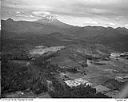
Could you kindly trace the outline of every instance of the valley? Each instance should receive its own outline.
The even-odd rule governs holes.
[[[93,26],[79,27],[67,25],[63,24],[57,20],[53,22],[48,23],[44,20],[39,22],[15,21],[11,19],[2,21],[2,45],[3,43],[1,54],[2,59],[1,60],[2,64],[1,73],[1,83],[2,97],[17,97],[26,98],[30,97],[47,98],[114,98],[119,96],[121,90],[128,81],[128,46],[127,48],[128,40],[128,30],[125,28],[116,28],[106,27],[108,28],[97,26],[99,27]]]
[[[17,66],[21,66],[21,70],[19,73],[18,78],[21,74],[26,75],[22,71],[22,67],[25,68],[27,77],[30,73],[31,75],[30,79],[22,79],[25,81],[33,80],[35,79],[31,79],[31,77],[37,78],[37,82],[40,83],[41,80],[45,80],[45,82],[41,83],[41,85],[45,84],[47,88],[48,82],[46,81],[51,81],[51,85],[48,89],[49,91],[43,92],[38,85],[34,87],[39,89],[40,90],[34,89],[33,90],[30,88],[34,86],[29,86],[28,82],[25,86],[23,85],[25,84],[21,83],[22,86],[26,87],[27,84],[27,88],[26,88],[22,90],[16,89],[17,91],[13,93],[13,89],[10,94],[3,93],[6,96],[3,97],[52,97],[56,97],[51,95],[50,96],[51,91],[54,92],[55,90],[55,86],[53,86],[54,80],[57,80],[61,85],[65,87],[65,85],[70,88],[70,84],[68,84],[69,81],[73,82],[75,86],[86,85],[85,83],[82,84],[80,83],[85,81],[88,85],[93,88],[97,90],[95,94],[100,93],[109,97],[116,97],[121,89],[126,83],[128,80],[127,76],[128,72],[127,65],[128,67],[128,60],[125,58],[119,57],[118,60],[114,58],[111,58],[111,52],[109,53],[102,52],[95,54],[93,54],[97,52],[93,51],[89,51],[83,47],[78,46],[74,45],[64,46],[56,46],[48,47],[40,45],[38,46],[33,47],[33,49],[26,51],[30,59],[25,60],[11,59],[3,63],[7,63],[3,66],[3,68],[8,65],[13,64],[10,66],[8,66],[8,68],[14,66],[14,68]],[[37,94],[33,91],[38,91],[42,91]],[[108,89],[104,90],[99,89],[99,84],[101,89],[107,88]],[[82,80],[77,82],[74,80],[79,80],[79,79]],[[51,90],[52,86],[54,90]],[[12,82],[13,80],[8,79]],[[3,92],[4,92],[5,88],[4,87]],[[110,91],[111,93],[113,95],[110,95]],[[47,94],[49,96],[44,96]],[[15,69],[13,70],[17,70],[19,69]],[[24,90],[28,90],[27,92]],[[113,80],[112,82],[110,81]],[[115,93],[116,90],[116,95]],[[61,96],[64,97],[66,96]]]

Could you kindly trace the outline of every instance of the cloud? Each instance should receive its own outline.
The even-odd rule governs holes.
[[[8,16],[16,18],[17,17],[18,20],[18,17],[20,16],[25,17],[25,15],[31,18],[35,18],[39,19],[39,17],[47,15],[54,15],[56,16],[63,21],[67,22],[66,23],[82,25],[88,24],[96,25],[103,24],[101,25],[120,26],[125,26],[128,22],[128,0],[2,0],[3,16],[1,17],[5,18],[10,17]],[[25,13],[21,15],[21,14],[21,12],[23,12]],[[20,14],[20,15],[18,16],[15,15],[19,14]],[[85,23],[83,24],[83,19]],[[91,18],[92,20],[89,19]],[[75,20],[77,19],[78,21]],[[70,20],[72,21],[69,21]]]
[[[128,24],[125,24],[125,27],[128,28]]]
[[[20,14],[21,12],[20,11],[16,11],[16,14]]]
[[[48,15],[52,15],[50,12],[46,11],[33,11],[32,14],[37,17],[44,17]]]

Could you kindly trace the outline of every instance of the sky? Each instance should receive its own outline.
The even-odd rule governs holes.
[[[116,28],[117,27],[124,27],[128,28],[128,0],[1,0],[2,2],[1,11],[2,9],[2,14],[1,18],[4,19],[12,18],[16,20],[21,20],[34,21],[46,16],[46,15],[50,15],[54,16],[59,20],[65,23],[77,26],[89,26],[87,25],[94,26],[108,26]]]

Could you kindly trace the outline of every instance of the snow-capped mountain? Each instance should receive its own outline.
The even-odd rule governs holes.
[[[60,21],[54,16],[50,15],[44,15],[42,18],[36,21],[37,22],[41,24],[47,25],[51,25],[56,26],[62,28],[70,28],[71,26]]]

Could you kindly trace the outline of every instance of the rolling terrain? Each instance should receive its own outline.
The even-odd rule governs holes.
[[[15,21],[12,19],[2,20],[2,55],[2,67],[1,71],[2,79],[1,77],[2,83],[2,97],[61,97],[70,97],[68,98],[77,97],[86,97],[90,98],[95,97],[105,98],[117,96],[122,88],[128,81],[127,75],[128,73],[128,68],[127,70],[128,62],[127,55],[123,55],[127,57],[121,57],[122,53],[128,52],[128,29],[124,28],[116,28],[96,26],[90,26],[80,27],[68,25],[54,18],[50,17],[46,17],[34,22],[22,21]],[[79,78],[87,82],[88,86],[82,85],[75,87],[70,87],[70,84],[66,84],[65,82],[72,82],[74,86],[75,84],[74,80],[79,80],[75,83],[80,83]],[[112,57],[113,53],[119,53],[118,57]]]

